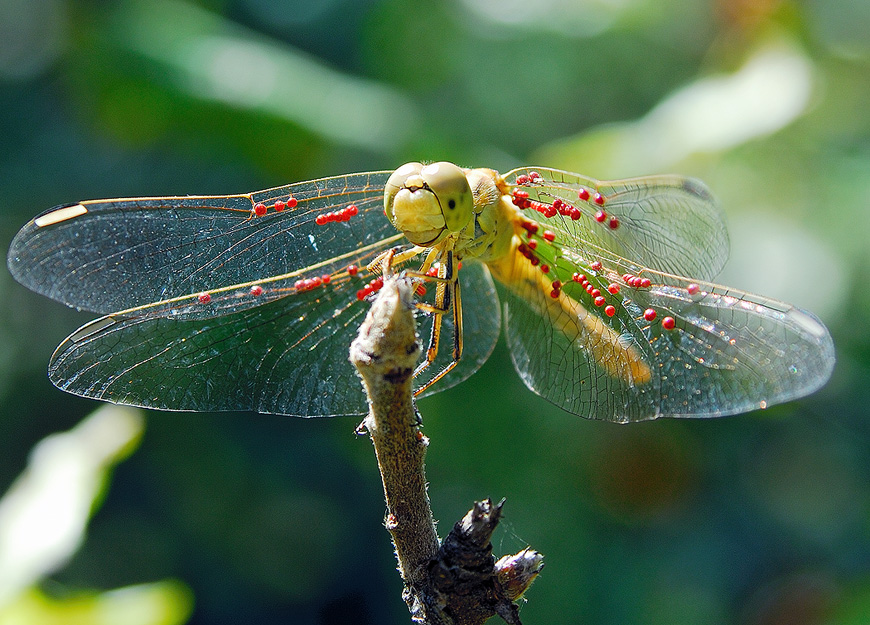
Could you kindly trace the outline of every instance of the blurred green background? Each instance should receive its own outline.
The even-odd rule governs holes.
[[[0,0],[0,249],[34,215],[56,204],[88,198],[141,195],[234,193],[344,172],[393,168],[409,160],[446,160],[505,171],[519,164],[546,165],[604,178],[673,171],[704,178],[722,202],[732,231],[732,258],[720,282],[791,301],[816,312],[830,327],[839,353],[834,378],[812,398],[748,415],[708,421],[664,421],[624,426],[582,420],[561,412],[526,390],[514,374],[503,343],[480,372],[462,385],[421,402],[429,449],[430,492],[443,535],[477,498],[507,496],[506,520],[494,539],[498,555],[531,545],[545,554],[547,565],[520,612],[525,622],[666,625],[865,625],[870,622],[870,422],[864,393],[870,385],[870,298],[864,288],[870,257],[870,4],[863,0],[507,0],[184,1]],[[82,594],[166,580],[180,606],[162,621],[131,609],[105,623],[183,622],[195,597],[190,623],[408,623],[384,520],[381,488],[369,441],[354,436],[351,419],[305,420],[248,414],[178,414],[149,412],[139,448],[117,466],[76,554],[40,584],[45,597],[62,602]],[[98,405],[54,390],[44,373],[52,349],[89,317],[28,292],[3,271],[0,275],[0,486],[4,491],[25,467],[29,450],[48,434],[72,428]],[[57,622],[105,622],[70,619],[62,605]]]

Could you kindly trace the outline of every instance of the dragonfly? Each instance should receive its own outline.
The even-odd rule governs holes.
[[[624,422],[670,417],[715,417],[759,409],[810,394],[827,382],[835,360],[831,334],[815,315],[792,305],[711,282],[728,259],[729,241],[721,210],[708,189],[697,180],[671,174],[605,181],[546,167],[521,167],[503,175],[488,168],[469,169],[441,162],[409,163],[396,170],[347,174],[235,195],[150,197],[83,201],[50,209],[26,224],[12,241],[7,266],[22,285],[72,307],[103,315],[72,333],[51,356],[48,376],[58,388],[84,397],[163,410],[209,411],[244,410],[306,417],[366,414],[367,400],[347,356],[348,348],[387,271],[405,272],[413,282],[425,358],[415,372],[415,395],[422,397],[450,387],[471,376],[491,354],[503,325],[515,368],[528,388],[568,412],[587,418]]]

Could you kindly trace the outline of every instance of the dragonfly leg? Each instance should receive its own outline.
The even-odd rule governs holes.
[[[445,282],[439,282],[436,294],[436,303],[434,308],[439,309],[433,322],[432,332],[426,355],[426,360],[420,364],[414,374],[416,376],[433,363],[437,356],[440,342],[442,315],[447,312],[448,307],[452,309],[454,324],[452,361],[432,378],[414,391],[416,397],[443,377],[457,365],[463,350],[462,318],[460,286],[453,269],[453,254],[448,250],[446,262]]]
[[[389,249],[381,253],[366,266],[367,270],[373,273],[378,273],[386,275],[390,273],[394,265],[399,265],[419,255],[427,249],[416,246],[415,247],[404,251],[399,251],[395,248]]]
[[[418,309],[434,315],[430,338],[426,353],[426,358],[417,368],[414,373],[415,377],[433,363],[439,350],[442,320],[442,315],[446,313],[453,299],[451,285],[455,283],[453,279],[453,273],[452,250],[445,253],[445,263],[442,268],[444,276],[438,276],[445,279],[438,281],[434,305],[418,302],[416,305]],[[423,278],[432,279],[436,276],[427,276],[424,273]]]
[[[426,256],[421,267],[417,270],[405,270],[404,275],[427,282],[434,282],[440,284],[452,283],[455,279],[451,267],[450,270],[445,272],[445,276],[433,275],[431,271],[432,266],[438,258],[440,251],[432,248]],[[419,301],[417,304],[418,309],[428,313],[443,313],[448,311],[448,304],[441,306],[427,304]]]

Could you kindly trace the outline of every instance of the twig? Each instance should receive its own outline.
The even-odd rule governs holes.
[[[413,282],[401,276],[387,278],[351,347],[351,360],[360,372],[369,399],[370,411],[364,423],[372,438],[383,483],[387,509],[385,524],[391,535],[405,588],[403,594],[414,621],[428,625],[478,625],[497,613],[509,624],[519,625],[520,621],[513,601],[519,598],[542,568],[542,556],[529,549],[495,562],[492,556],[490,538],[500,518],[502,504],[494,505],[488,500],[479,503],[455,526],[442,546],[438,539],[426,488],[424,461],[428,440],[419,429],[420,422],[412,397],[413,372],[421,353],[414,319]]]
[[[386,281],[351,347],[351,359],[362,375],[370,403],[370,412],[364,423],[374,444],[378,464],[381,472],[388,512],[386,523],[395,543],[402,576],[407,584],[418,584],[426,578],[425,566],[438,550],[439,544],[425,483],[424,464],[426,442],[419,430],[411,392],[414,368],[421,354],[421,347],[417,340],[410,296],[412,287],[399,278]]]

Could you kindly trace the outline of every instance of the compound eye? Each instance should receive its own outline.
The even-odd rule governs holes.
[[[386,215],[390,221],[394,221],[393,210],[393,204],[396,194],[405,186],[405,182],[412,176],[418,176],[424,167],[422,163],[416,162],[410,162],[400,167],[393,172],[385,185],[384,192],[384,206]]]
[[[473,195],[465,173],[460,167],[448,162],[438,162],[425,166],[419,171],[425,183],[438,199],[447,228],[452,232],[457,232],[467,225],[473,214]]]

